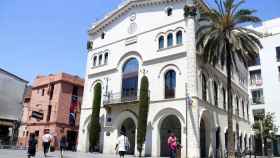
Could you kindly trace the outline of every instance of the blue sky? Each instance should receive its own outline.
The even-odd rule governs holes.
[[[87,51],[86,49],[87,31],[90,25],[96,20],[104,16],[104,14],[115,8],[123,0],[36,0],[0,0],[0,67],[21,77],[31,82],[36,75],[41,74],[46,75],[51,73],[64,72],[72,73],[84,77]],[[266,20],[280,16],[280,0],[247,0],[245,7],[257,9],[258,11],[257,15]],[[211,3],[212,0],[206,0]]]

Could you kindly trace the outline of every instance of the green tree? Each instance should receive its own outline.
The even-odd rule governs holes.
[[[198,6],[198,9],[200,9],[200,15],[197,20],[198,24],[198,27],[196,31],[196,45],[197,49],[202,55],[204,62],[208,63],[215,66],[220,62],[221,66],[226,66],[227,76],[227,86],[228,120],[228,153],[230,158],[234,157],[234,147],[233,124],[232,86],[232,71],[235,69],[238,73],[240,66],[247,68],[250,62],[255,61],[260,49],[262,46],[259,40],[262,35],[256,31],[243,27],[245,24],[261,22],[259,18],[253,15],[256,11],[255,10],[243,9],[239,7],[246,1],[244,0],[237,1],[231,0],[215,0],[217,8],[205,8],[205,6]]]
[[[90,151],[95,151],[99,142],[100,130],[100,126],[99,117],[100,113],[101,97],[101,84],[99,83],[97,83],[94,88],[94,96],[92,108],[92,112],[91,119],[89,127],[89,132],[90,132],[89,136],[90,146]]]
[[[142,155],[143,145],[145,141],[147,125],[147,121],[149,106],[149,82],[147,77],[145,76],[143,76],[141,80],[140,94],[139,109],[138,125],[137,132],[137,149],[140,154],[140,158]]]
[[[264,115],[257,117],[258,119],[257,121],[256,119],[253,125],[253,128],[256,132],[256,137],[258,137],[258,140],[261,140],[261,144],[265,143],[265,147],[269,146],[267,145],[266,144],[268,139],[275,140],[276,138],[275,132],[276,134],[278,131],[278,129],[274,122],[275,113],[271,113],[269,112],[265,115]],[[262,156],[264,153],[264,149],[262,149]]]

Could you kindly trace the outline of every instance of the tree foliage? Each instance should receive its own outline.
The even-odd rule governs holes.
[[[99,83],[97,83],[94,88],[94,97],[93,101],[92,110],[91,120],[89,126],[89,132],[90,150],[93,151],[95,150],[99,142],[100,130],[100,126],[99,117],[100,113],[101,99],[101,84]]]
[[[140,94],[139,107],[138,127],[137,132],[137,149],[141,157],[143,146],[143,145],[145,141],[147,126],[147,122],[149,106],[149,82],[147,77],[145,76],[143,76],[141,80]]]
[[[233,119],[232,90],[231,83],[232,79],[231,75],[234,68],[238,72],[242,68],[247,68],[250,63],[254,61],[258,55],[259,50],[262,46],[259,40],[262,35],[256,31],[243,27],[245,24],[252,23],[260,22],[259,18],[253,15],[256,11],[255,10],[245,9],[239,8],[246,0],[215,0],[216,4],[216,8],[210,8],[208,9],[203,6],[198,6],[199,10],[200,8],[204,8],[200,13],[200,15],[197,21],[198,23],[198,27],[196,31],[196,48],[202,55],[204,62],[216,66],[219,62],[223,68],[225,64],[227,73],[227,88],[228,96],[227,94],[228,112],[228,142],[229,144],[228,149],[229,157],[234,157],[234,152]]]
[[[263,115],[263,118],[257,121],[256,120],[254,124],[253,125],[253,129],[255,129],[257,135],[261,133],[261,131],[264,138],[269,138],[274,139],[275,137],[275,133],[279,132],[278,131],[278,129],[274,122],[275,113],[272,113],[268,112],[264,117]]]

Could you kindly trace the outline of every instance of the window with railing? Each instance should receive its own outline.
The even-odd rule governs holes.
[[[253,90],[252,93],[252,104],[264,104],[263,90],[261,89],[257,89],[259,90]]]
[[[261,86],[262,84],[262,79],[261,70],[253,70],[255,71],[250,71],[250,85],[257,86]]]
[[[280,46],[278,47],[276,47],[276,56],[277,62],[280,62]]]

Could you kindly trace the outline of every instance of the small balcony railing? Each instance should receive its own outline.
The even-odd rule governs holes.
[[[264,101],[264,97],[259,97],[257,98],[252,98],[251,101],[252,106],[253,105],[264,104],[265,102]]]
[[[250,85],[253,86],[262,86],[263,83],[261,79],[259,80],[251,80]]]
[[[104,96],[103,103],[105,105],[115,104],[126,103],[137,101],[139,100],[139,92],[137,91],[124,91],[126,92],[113,93],[109,93]]]

